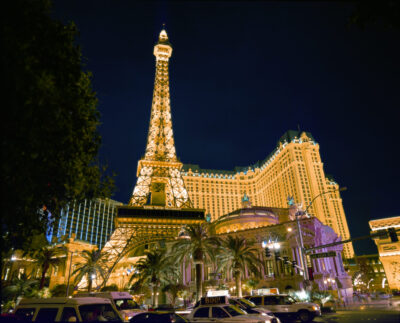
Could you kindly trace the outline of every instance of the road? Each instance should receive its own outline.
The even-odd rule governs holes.
[[[398,310],[369,309],[363,310],[354,310],[338,311],[335,313],[329,314],[325,314],[321,317],[314,319],[314,322],[335,323],[351,323],[355,322],[386,323],[400,323],[400,311]]]

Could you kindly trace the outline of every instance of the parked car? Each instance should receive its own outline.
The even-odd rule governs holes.
[[[22,320],[21,318],[12,313],[1,313],[0,316],[0,321],[1,323],[16,322],[21,322]]]
[[[90,292],[92,293],[85,292],[81,292],[73,296],[76,297],[93,297],[106,298],[110,300],[115,306],[117,310],[118,310],[125,321],[130,321],[128,320],[137,314],[145,311],[133,300],[132,296],[127,292],[122,292],[112,291],[110,292]]]
[[[273,313],[268,309],[261,307],[256,306],[254,303],[247,299],[243,298],[229,298],[229,303],[233,305],[235,305],[241,308],[247,312],[249,314],[256,314],[267,315],[273,317],[275,317]],[[280,322],[279,318],[278,320],[277,318],[277,322]]]
[[[388,293],[380,292],[382,293],[378,293],[377,296],[378,299],[389,299],[393,297],[391,294],[386,294]]]
[[[313,320],[317,316],[321,316],[321,311],[319,305],[314,303],[304,302],[297,302],[290,296],[286,294],[281,294],[277,295],[251,296],[244,297],[250,300],[257,306],[263,307],[268,309],[272,311],[274,315],[281,319],[282,321],[290,319],[290,320],[297,319],[303,322],[308,322]]]
[[[184,323],[189,322],[189,321],[177,313],[165,311],[153,311],[151,312],[147,312],[138,314],[131,318],[129,322],[132,323]]]
[[[34,298],[30,299],[22,299],[15,309],[14,313],[17,318],[25,321],[42,322],[86,322],[103,321],[122,322],[122,318],[112,302],[108,299],[91,297],[74,298],[58,297],[43,299],[38,299]]]
[[[228,297],[224,296],[219,297],[203,297],[200,301],[200,303],[187,317],[190,322],[202,323],[215,322],[242,322],[257,323],[261,322],[266,323],[277,323],[277,319],[275,317],[271,317],[265,314],[264,315],[258,314],[249,314],[237,306],[229,304]]]
[[[154,311],[162,311],[173,312],[175,311],[175,307],[170,304],[159,304],[155,309],[154,307]]]

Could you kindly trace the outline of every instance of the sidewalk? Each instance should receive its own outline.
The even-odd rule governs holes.
[[[380,300],[370,300],[363,302],[355,302],[351,304],[347,304],[346,306],[339,306],[335,309],[338,311],[355,310],[379,309],[384,310],[382,309],[391,310],[399,310],[400,312],[400,298],[396,297],[396,298]]]

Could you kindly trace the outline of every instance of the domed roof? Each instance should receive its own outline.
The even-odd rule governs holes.
[[[274,225],[279,223],[279,217],[271,208],[261,207],[250,207],[248,208],[243,208],[230,213],[221,217],[216,221],[215,226],[216,233],[223,233],[246,229],[250,229],[254,228],[267,226]]]

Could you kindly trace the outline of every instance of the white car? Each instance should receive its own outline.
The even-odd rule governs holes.
[[[297,319],[303,322],[308,322],[313,320],[317,316],[321,316],[321,311],[319,305],[314,303],[304,302],[296,302],[291,296],[284,294],[279,294],[275,295],[253,296],[245,297],[254,303],[257,306],[266,308],[273,312],[273,314],[282,320],[289,319]]]
[[[112,291],[110,292],[90,292],[92,293],[85,292],[81,292],[74,295],[74,298],[85,297],[91,297],[106,298],[110,300],[115,306],[120,313],[124,320],[127,321],[137,314],[145,312],[133,299],[131,295],[127,292],[122,292]]]
[[[249,314],[254,314],[267,315],[272,317],[276,316],[268,309],[261,307],[256,306],[254,303],[247,299],[243,298],[229,298],[229,302],[231,305],[235,305],[247,312]],[[277,317],[275,322],[280,323],[279,317],[278,319]]]
[[[52,297],[54,298],[40,299],[31,298],[27,299],[22,299],[16,307],[14,313],[17,318],[23,321],[44,322],[78,322],[101,321],[105,321],[122,322],[122,318],[116,309],[114,304],[108,299],[91,297],[74,298],[62,297]]]
[[[201,299],[200,305],[193,310],[186,318],[191,322],[201,323],[218,322],[243,322],[243,321],[251,323],[277,323],[277,319],[268,315],[254,314],[249,314],[245,311],[234,305],[229,304],[227,297],[206,297]]]

